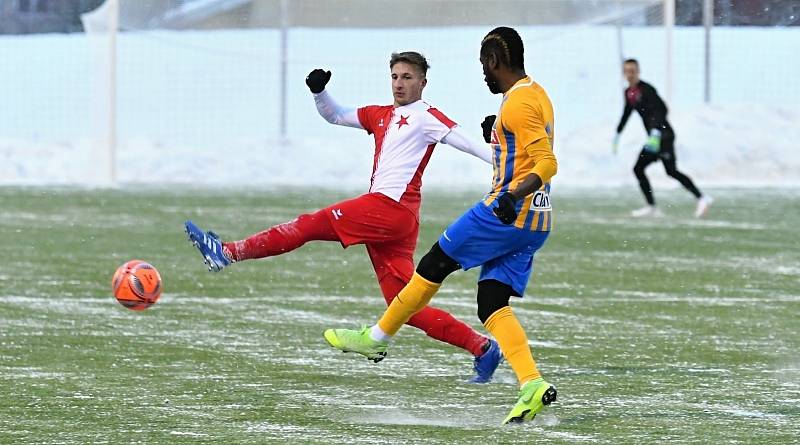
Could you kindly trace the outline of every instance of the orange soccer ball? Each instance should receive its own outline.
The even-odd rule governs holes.
[[[116,271],[112,279],[112,287],[114,295],[119,303],[125,307],[132,310],[144,310],[156,303],[161,295],[162,289],[161,277],[155,267],[146,262],[139,260],[131,260],[120,266]]]

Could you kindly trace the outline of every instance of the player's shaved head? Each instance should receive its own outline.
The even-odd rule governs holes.
[[[410,51],[395,53],[391,53],[390,64],[390,69],[400,62],[406,63],[415,67],[423,77],[426,77],[427,71],[430,67],[425,57],[421,53]]]
[[[481,42],[481,55],[486,56],[494,54],[499,62],[513,70],[524,70],[524,48],[522,40],[517,31],[509,27],[497,27],[488,33]]]

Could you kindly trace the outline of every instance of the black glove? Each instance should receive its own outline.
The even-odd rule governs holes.
[[[331,71],[326,71],[319,69],[315,69],[308,74],[305,81],[311,92],[316,94],[322,92],[329,81],[332,75]]]
[[[505,192],[497,198],[498,206],[493,209],[494,213],[502,223],[508,225],[513,223],[517,218],[516,203],[516,199],[510,192]]]
[[[491,143],[491,137],[493,128],[495,123],[496,117],[495,115],[490,115],[485,117],[485,118],[481,125],[483,132],[483,136],[486,143]]]

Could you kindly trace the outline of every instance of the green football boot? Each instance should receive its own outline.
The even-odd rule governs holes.
[[[375,341],[370,338],[370,328],[364,325],[361,330],[335,329],[329,329],[324,332],[324,336],[326,340],[331,346],[344,352],[355,352],[360,354],[377,363],[384,359],[387,353],[388,342],[384,341]]]
[[[532,420],[544,407],[556,401],[557,392],[555,387],[540,377],[528,382],[520,389],[518,399],[516,404],[509,413],[502,424],[513,423],[519,423]]]

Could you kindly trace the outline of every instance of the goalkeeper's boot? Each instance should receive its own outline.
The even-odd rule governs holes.
[[[217,235],[213,231],[204,232],[191,221],[187,220],[185,223],[185,230],[191,242],[200,252],[209,271],[218,272],[233,262],[223,253],[223,247]]]
[[[713,198],[707,195],[703,195],[698,199],[694,216],[697,218],[703,218],[707,213],[709,208],[713,202]]]
[[[472,383],[486,383],[490,382],[496,369],[503,360],[503,356],[498,343],[492,339],[488,339],[488,347],[482,355],[475,358],[473,367],[476,374],[470,381]]]
[[[502,423],[519,423],[532,420],[544,407],[556,401],[557,393],[556,388],[552,385],[545,381],[540,377],[524,384],[520,390],[517,402]]]
[[[360,354],[377,363],[384,359],[387,353],[388,341],[379,341],[373,340],[370,336],[370,328],[364,325],[361,330],[335,329],[329,329],[324,332],[324,336],[326,340],[331,346],[344,352],[355,352]]]
[[[664,216],[663,212],[659,208],[654,205],[647,205],[639,209],[633,210],[630,215],[635,218],[659,218]]]

